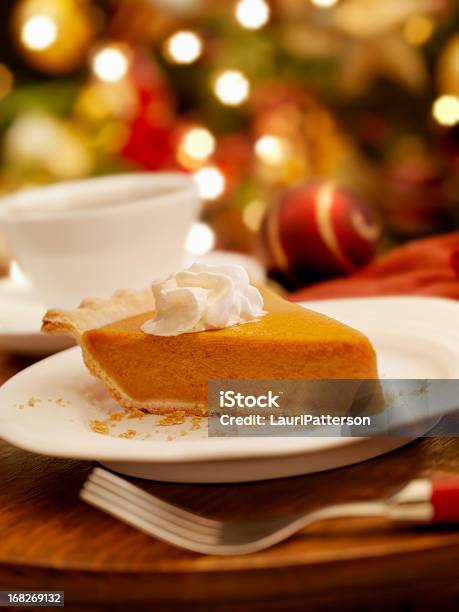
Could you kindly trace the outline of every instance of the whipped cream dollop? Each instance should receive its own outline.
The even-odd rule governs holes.
[[[195,263],[189,268],[172,275],[165,280],[153,283],[152,288],[155,300],[156,316],[141,326],[142,331],[148,334],[163,336],[170,336],[207,330],[225,328],[255,321],[267,313],[263,309],[263,299],[258,289],[250,284],[250,279],[245,269],[238,265],[227,265],[215,266]]]

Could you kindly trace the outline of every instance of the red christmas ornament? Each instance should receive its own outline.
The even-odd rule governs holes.
[[[148,170],[169,169],[177,167],[174,144],[174,130],[176,118],[175,102],[166,79],[151,59],[139,53],[135,57],[131,71],[131,79],[136,91],[138,106],[138,112],[131,120],[127,139],[121,152],[125,158]]]
[[[266,216],[262,232],[265,252],[268,256],[268,268],[295,286],[301,286],[313,280],[347,274],[352,272],[373,258],[379,230],[369,210],[358,197],[346,189],[336,187],[330,182],[315,181],[286,192]]]

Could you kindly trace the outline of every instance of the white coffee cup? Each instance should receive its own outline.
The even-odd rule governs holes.
[[[24,190],[0,199],[0,231],[4,233],[14,256],[33,285],[39,297],[46,306],[75,307],[83,297],[107,297],[119,288],[140,288],[180,268],[183,260],[186,236],[200,209],[200,200],[194,181],[187,175],[180,173],[141,173],[110,176],[56,184],[50,186]]]

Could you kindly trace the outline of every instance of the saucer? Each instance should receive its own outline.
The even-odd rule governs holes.
[[[15,264],[11,266],[11,276],[0,280],[0,350],[35,356],[45,356],[68,348],[74,344],[73,339],[65,335],[52,335],[40,333],[41,320],[46,309],[35,294],[32,288]],[[238,264],[244,266],[255,281],[261,283],[265,280],[264,271],[259,262],[254,258],[246,255],[224,251],[212,251],[205,255],[197,256],[189,254],[185,256],[183,267],[187,267],[194,262],[198,262],[213,265]]]
[[[73,339],[63,335],[48,335],[40,332],[41,320],[46,309],[40,302],[29,285],[24,282],[18,282],[10,278],[0,280],[0,349],[2,350],[36,356],[51,354],[74,345]]]

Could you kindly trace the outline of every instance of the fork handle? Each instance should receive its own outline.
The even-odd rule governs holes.
[[[400,491],[389,500],[389,517],[395,521],[412,521],[426,523],[444,524],[449,523],[459,523],[459,479],[442,480],[417,479],[410,482]]]

